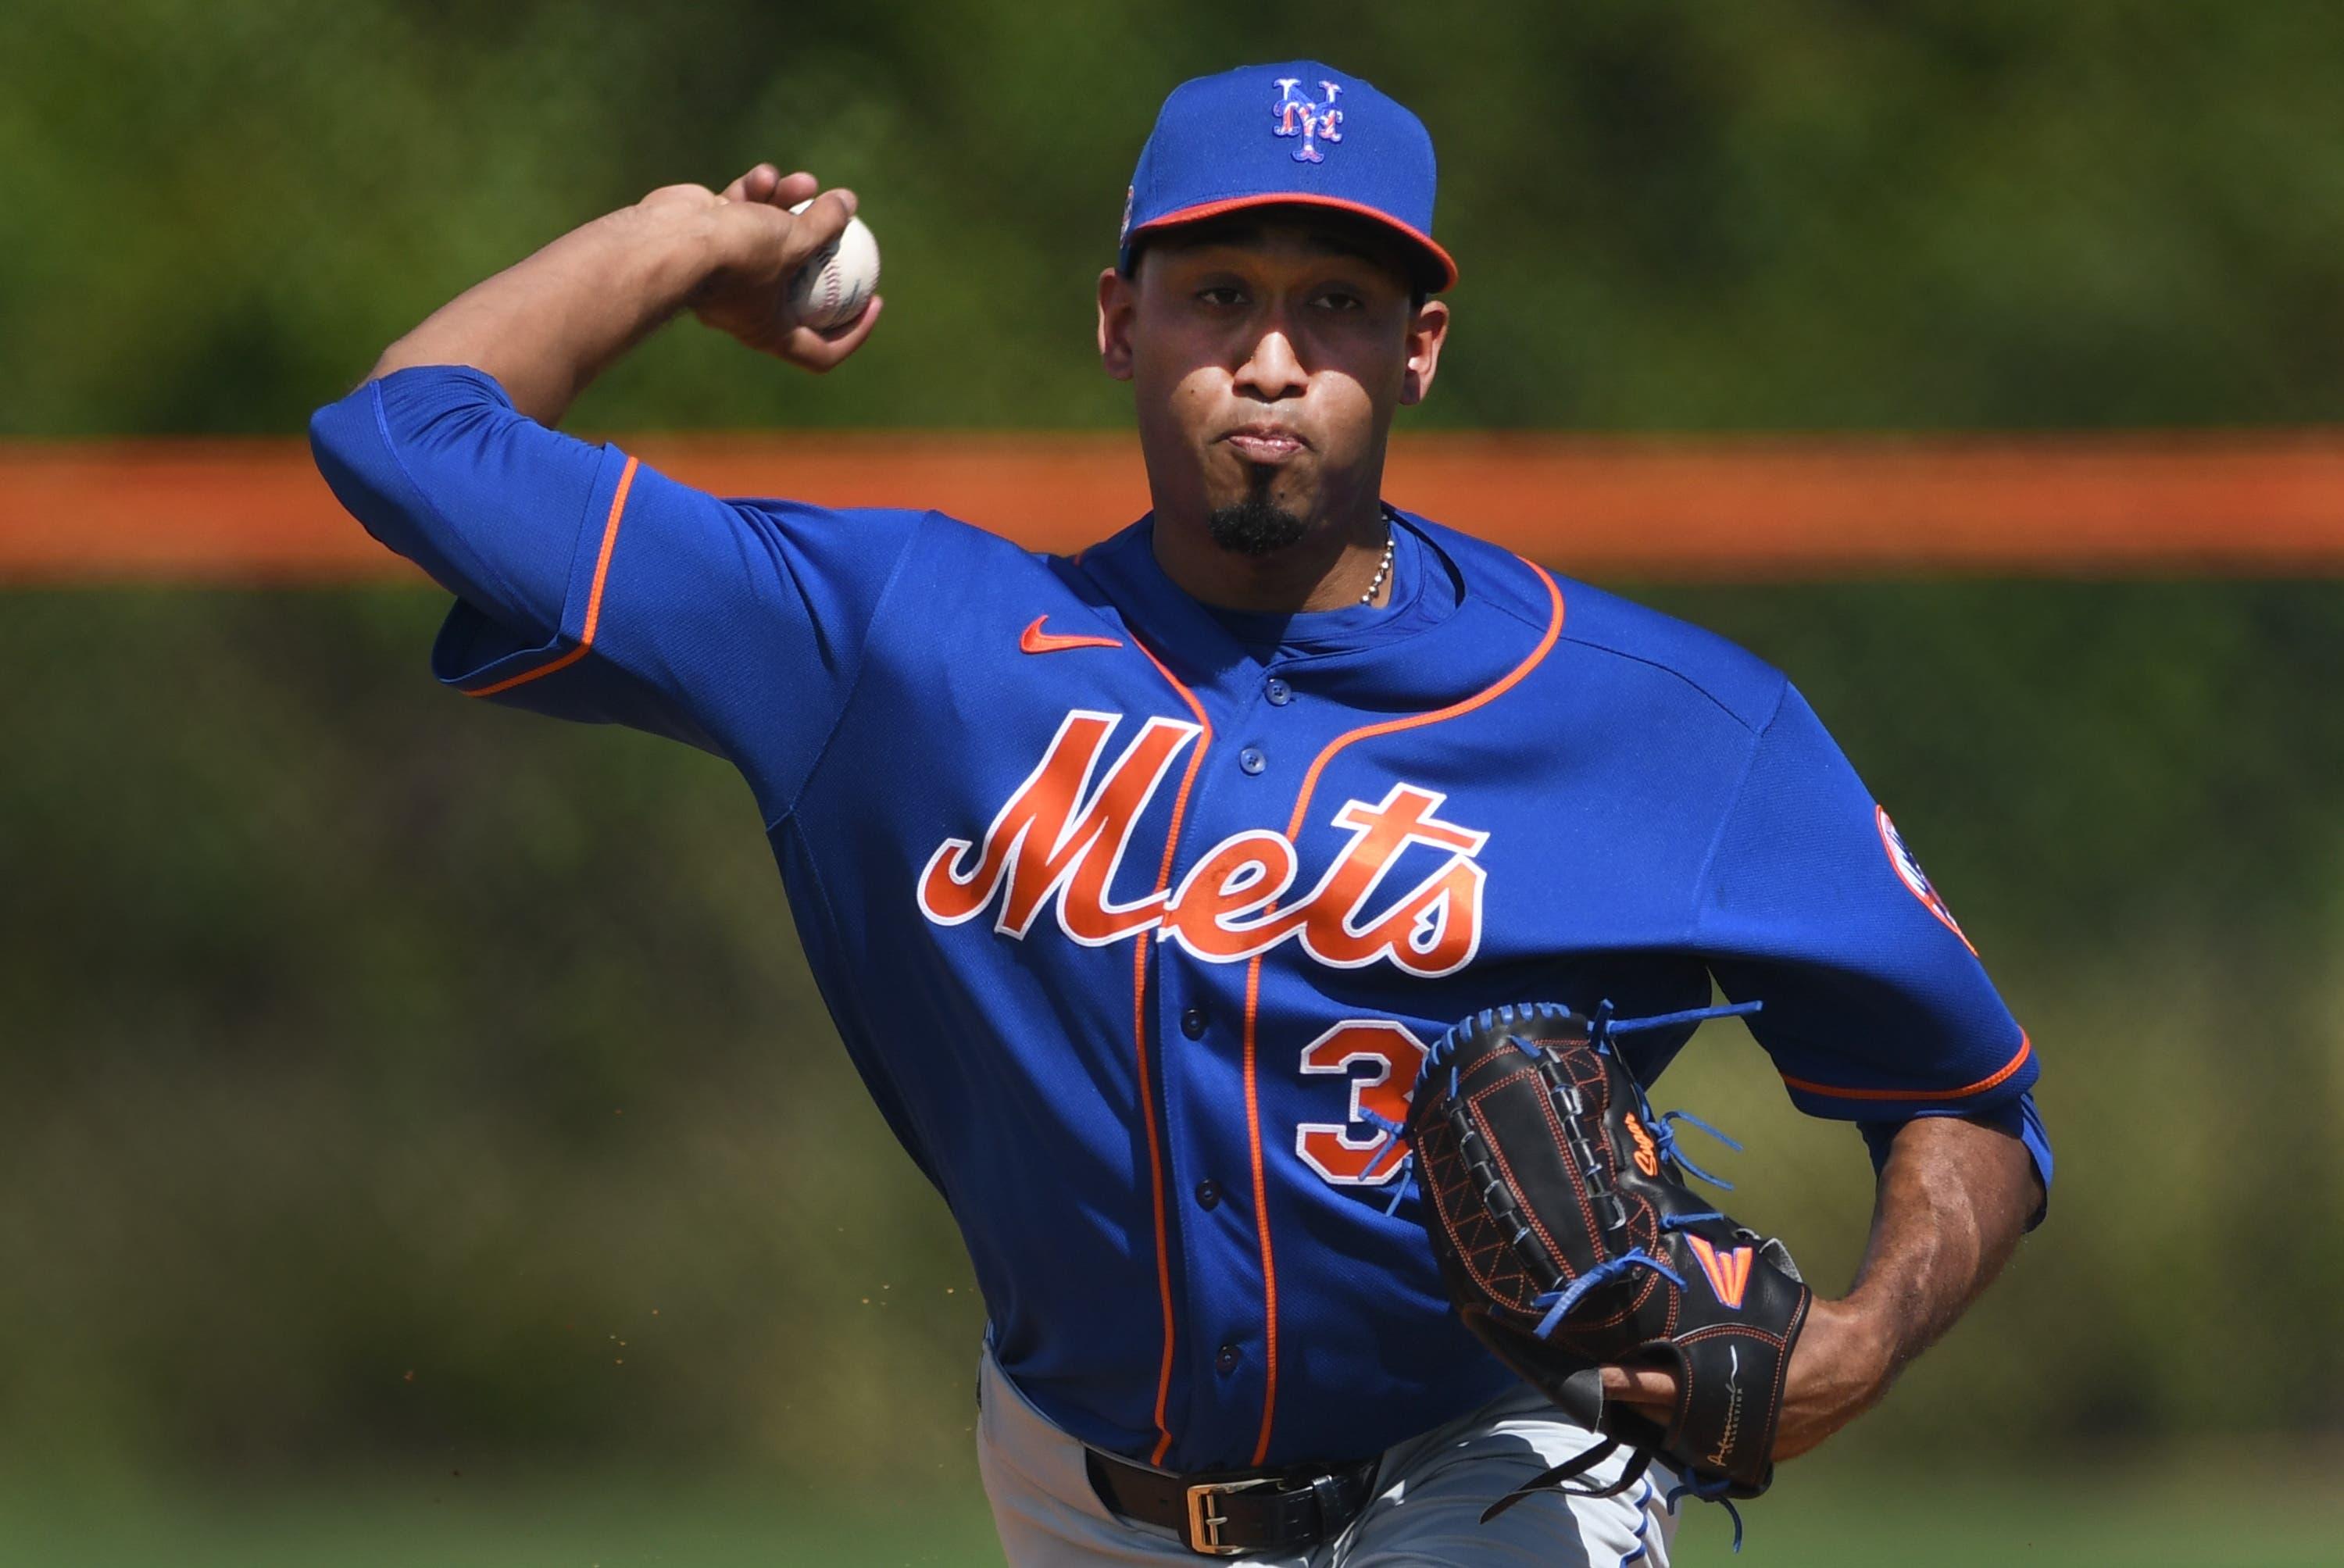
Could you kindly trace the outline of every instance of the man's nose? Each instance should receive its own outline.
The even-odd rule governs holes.
[[[1248,358],[1238,369],[1236,379],[1238,389],[1270,401],[1301,394],[1307,388],[1307,376],[1285,327],[1273,321],[1254,344]]]

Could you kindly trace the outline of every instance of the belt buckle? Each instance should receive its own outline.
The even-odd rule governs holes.
[[[1213,1556],[1236,1556],[1250,1548],[1221,1544],[1219,1531],[1228,1521],[1215,1506],[1216,1496],[1275,1484],[1275,1477],[1255,1477],[1237,1481],[1193,1484],[1187,1489],[1187,1506],[1190,1550],[1199,1554]]]

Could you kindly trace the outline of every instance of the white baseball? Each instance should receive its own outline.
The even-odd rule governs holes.
[[[880,273],[879,253],[874,235],[859,217],[852,217],[840,236],[828,246],[813,254],[791,279],[789,287],[789,314],[795,323],[819,330],[828,330],[849,324],[860,315],[876,287]],[[793,206],[792,213],[804,213],[812,199]]]

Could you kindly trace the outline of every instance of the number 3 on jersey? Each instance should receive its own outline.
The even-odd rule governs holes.
[[[1405,1122],[1413,1087],[1427,1048],[1404,1025],[1389,1020],[1347,1020],[1326,1032],[1303,1050],[1299,1067],[1306,1074],[1350,1075],[1355,1067],[1367,1069],[1349,1077],[1349,1118],[1345,1124],[1303,1123],[1297,1128],[1296,1148],[1298,1157],[1327,1181],[1339,1185],[1375,1185],[1389,1180],[1403,1162],[1391,1157],[1390,1136],[1362,1118],[1363,1109],[1395,1123]]]

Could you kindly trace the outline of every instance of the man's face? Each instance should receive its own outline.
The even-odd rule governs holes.
[[[1100,278],[1100,347],[1108,373],[1134,381],[1140,438],[1158,511],[1206,517],[1217,543],[1243,554],[1271,554],[1326,524],[1373,505],[1395,408],[1421,399],[1430,383],[1448,316],[1445,304],[1415,302],[1404,253],[1367,223],[1307,208],[1271,208],[1180,228],[1147,244],[1129,279],[1110,271]]]

